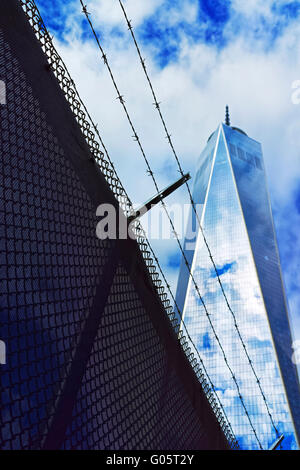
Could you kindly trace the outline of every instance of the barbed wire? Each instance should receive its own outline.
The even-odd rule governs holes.
[[[134,212],[132,203],[121,182],[100,134],[98,129],[98,125],[94,123],[85,105],[81,98],[74,82],[71,77],[66,65],[56,50],[53,44],[53,38],[49,33],[42,19],[34,0],[19,0],[38,40],[47,57],[49,67],[57,78],[58,82],[61,87],[87,142],[94,157],[96,163],[104,174],[120,204],[129,213]],[[196,353],[199,357],[200,362],[204,365],[202,371],[195,358],[190,359],[192,354],[188,355],[188,348],[184,337],[174,313],[157,273],[153,260],[149,255],[149,249],[154,259],[158,262],[158,260],[139,221],[135,222],[135,231],[137,235],[137,240],[154,285],[156,288],[171,323],[179,338],[181,347],[189,360],[197,376],[210,403],[218,421],[228,441],[233,448],[239,448],[239,446],[221,402],[220,405],[223,412],[223,416],[216,402],[220,402],[214,386],[205,367],[196,347],[194,346]],[[105,162],[104,153],[99,149],[94,135],[90,130],[90,124],[91,124],[105,152],[107,160]],[[163,277],[165,284],[173,299],[174,297],[163,273],[160,264],[159,269]],[[85,115],[80,108],[80,104],[86,113]],[[188,332],[184,323],[187,336],[189,336]],[[204,369],[207,378],[202,374]],[[207,384],[206,380],[210,383],[210,389]],[[107,165],[109,161],[111,168]],[[86,119],[88,116],[89,122]]]
[[[185,183],[193,210],[196,216],[199,227],[211,261],[227,307],[233,317],[234,325],[246,356],[259,388],[262,397],[266,407],[269,418],[277,436],[279,436],[279,433],[274,422],[271,412],[261,385],[261,382],[256,372],[239,328],[235,314],[230,304],[222,282],[215,262],[200,220],[188,181],[185,182]],[[141,52],[133,30],[133,27],[128,17],[124,6],[121,0],[118,0],[126,21],[129,30],[134,43],[145,75],[153,96],[155,107],[157,110],[165,132],[168,142],[178,166],[179,172],[183,177],[185,174],[181,165],[180,160],[175,149],[170,133],[167,127],[166,122],[161,110],[160,105],[161,104],[158,100],[155,92],[145,64],[145,59],[142,58]]]
[[[262,446],[243,399],[238,382],[229,364],[224,350],[213,324],[209,313],[196,281],[192,273],[191,268],[177,234],[172,220],[169,214],[164,201],[160,201],[165,212],[182,255],[197,293],[199,297],[215,337],[223,356],[226,365],[229,371],[237,389],[239,398],[252,430],[261,450],[263,450]],[[120,102],[122,106],[132,131],[134,140],[137,142],[147,167],[147,172],[151,178],[157,192],[159,192],[159,188],[147,157],[141,142],[126,106],[124,98],[119,89],[108,61],[107,56],[102,47],[98,36],[95,30],[92,22],[90,18],[91,14],[87,10],[87,6],[80,0],[82,11],[88,22],[102,56],[103,61],[110,75],[112,82],[117,93],[117,98]]]
[[[196,346],[193,340],[190,335],[187,327],[182,317],[182,313],[177,302],[175,297],[167,280],[161,266],[159,261],[155,254],[155,253],[149,241],[148,242],[149,247],[158,267],[167,289],[181,318],[181,323],[184,327],[186,335],[187,335],[188,339],[193,346],[205,374],[206,375],[211,387],[214,392],[220,407],[227,421],[231,431],[234,436],[234,433],[230,422],[225,411],[223,404],[222,404],[218,395],[216,392],[215,387],[211,380],[204,363]],[[142,228],[144,236],[146,235]]]

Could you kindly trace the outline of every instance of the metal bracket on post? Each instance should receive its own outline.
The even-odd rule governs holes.
[[[284,438],[284,435],[283,434],[270,446],[269,450],[276,450],[277,448],[280,444]]]
[[[189,180],[191,177],[189,173],[187,173],[174,183],[168,186],[168,187],[161,191],[156,195],[151,198],[132,215],[128,217],[128,223],[130,223],[146,213],[147,212],[154,206],[156,205],[173,192]]]

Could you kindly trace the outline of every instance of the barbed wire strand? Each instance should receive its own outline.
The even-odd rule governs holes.
[[[240,391],[240,388],[236,378],[228,362],[226,355],[211,319],[205,303],[198,286],[193,275],[189,264],[177,234],[172,220],[169,214],[164,201],[161,201],[162,206],[170,223],[174,235],[179,247],[185,263],[188,269],[192,281],[202,304],[211,327],[224,359],[226,365],[231,375],[237,389],[239,398],[252,430],[255,437],[261,450],[263,450],[263,448],[251,419]],[[120,102],[124,111],[133,133],[133,139],[137,142],[147,167],[147,172],[151,178],[157,192],[159,192],[159,188],[157,182],[146,155],[138,135],[125,104],[124,96],[120,92],[110,66],[106,55],[102,47],[98,36],[93,26],[90,16],[91,15],[87,10],[87,6],[80,0],[82,7],[82,11],[88,22],[102,56],[103,61],[109,72],[112,82],[117,93],[117,98]]]
[[[72,79],[66,65],[57,52],[53,44],[53,37],[51,37],[41,17],[38,9],[33,1],[32,6],[33,10],[38,16],[39,31],[43,33],[51,47],[52,52],[49,58],[49,65],[52,69],[51,63],[56,63],[57,70],[53,69],[54,73],[60,73],[63,71],[58,67],[62,67],[64,72],[67,76],[67,79],[72,86],[79,102],[83,108],[105,152],[108,161],[113,169],[111,171],[106,165],[106,171],[110,171],[110,177],[114,174],[113,180],[119,183],[122,191],[126,198],[126,211],[130,207],[130,211],[134,212],[132,203],[122,184],[121,184],[117,173],[99,132],[97,124],[94,123],[76,87],[75,83]],[[197,349],[191,339],[185,324],[183,323],[187,335],[194,347],[203,369],[200,368],[195,371],[197,377],[200,369],[201,377],[205,372],[206,378],[200,380],[203,385],[203,380],[207,380],[210,385],[210,389],[204,388],[206,394],[210,402],[211,398],[210,390],[212,390],[214,403],[218,402],[225,418],[221,418],[218,409],[215,409],[215,405],[211,404],[215,412],[220,425],[231,445],[235,448],[239,448],[239,446],[223,406],[207,371]],[[161,267],[155,254],[139,221],[136,221],[135,231],[143,234],[143,244],[146,248],[149,247],[153,257],[156,261],[167,288],[173,300],[175,300],[169,285],[167,282]],[[175,316],[173,309],[171,309],[172,313],[168,313],[172,326],[180,337],[179,339],[182,349],[185,346],[183,332],[180,328],[176,319],[176,326],[171,318]],[[25,12],[28,16],[29,21],[33,21],[33,17],[28,12],[25,8]],[[195,364],[193,359],[190,363],[195,370]],[[105,154],[99,150],[102,159]],[[187,350],[183,350],[188,357]],[[106,163],[103,159],[100,164]],[[41,43],[46,47],[46,42]],[[160,290],[156,284],[155,282],[156,289]],[[22,7],[26,8],[26,2]],[[24,0],[21,0],[23,5]],[[74,116],[79,119],[77,115]],[[35,31],[37,35],[39,33]]]
[[[244,341],[237,323],[236,316],[230,305],[229,301],[222,282],[220,278],[219,273],[206,237],[196,208],[196,205],[193,199],[191,190],[188,182],[185,183],[187,189],[192,207],[197,219],[200,230],[211,261],[226,304],[228,309],[232,315],[235,327],[250,366],[255,378],[268,413],[269,418],[277,436],[279,436],[279,433],[274,422],[269,406],[262,388],[261,382],[256,372]],[[153,96],[155,107],[157,110],[165,132],[169,144],[178,166],[179,172],[183,177],[184,172],[177,154],[169,131],[168,130],[165,119],[162,113],[159,102],[156,95],[145,64],[145,59],[142,58],[141,52],[132,27],[131,22],[128,17],[124,6],[121,0],[118,0],[126,21],[129,30],[137,51],[142,67]]]
[[[104,154],[96,148],[101,157],[101,165],[96,156],[96,162],[99,166],[104,165],[106,171],[109,171],[109,176],[121,190],[121,194],[117,192],[116,197],[125,196],[126,202],[126,212],[130,206],[130,210],[133,211],[133,205],[120,180],[99,132],[97,124],[94,123],[89,113],[80,96],[75,84],[70,75],[66,65],[57,52],[53,44],[53,39],[48,32],[37,7],[33,0],[31,0],[32,13],[34,12],[37,16],[35,19],[38,23],[39,29],[35,29],[35,33],[40,41],[39,33],[43,33],[42,49],[47,48],[47,43],[51,50],[51,55],[47,54],[49,67],[53,69],[54,74],[60,76],[60,75],[67,76],[67,80],[72,86],[72,94],[76,94],[78,101],[86,112],[86,116],[81,116],[81,119],[89,118],[90,124],[84,121],[87,126],[92,125],[105,151],[106,157],[112,168],[108,168],[107,163],[104,159]],[[156,280],[154,284],[162,301],[174,330],[177,331],[179,342],[202,385],[205,393],[214,411],[218,421],[226,437],[233,448],[239,448],[239,446],[223,407],[221,403],[197,349],[193,343],[200,362],[204,365],[202,370],[194,357],[194,353],[188,355],[187,351],[192,349],[190,347],[184,349],[187,344],[183,335],[172,307],[165,305],[170,303],[159,279],[155,276]],[[158,260],[139,221],[135,221],[135,232],[143,235],[138,241],[139,245],[143,245],[142,253],[151,275],[154,275],[152,270],[153,264],[148,265],[149,260],[154,261],[147,256],[151,253],[154,259],[158,262]],[[30,23],[34,23],[34,14],[31,15],[27,8],[26,0],[21,0],[25,13],[28,17]],[[174,297],[160,265],[159,268],[169,292],[174,300]],[[223,416],[220,417],[220,411],[216,402],[220,402],[220,408],[223,409]],[[75,116],[80,126],[80,115],[74,112]],[[65,91],[66,82],[64,78],[63,83]],[[184,323],[184,325],[188,338],[189,334]],[[210,384],[207,390],[207,380]],[[95,150],[93,145],[91,152]],[[206,377],[202,374],[204,370]],[[88,140],[88,135],[84,135]],[[192,361],[189,359],[193,355]],[[56,68],[51,64],[55,64]]]

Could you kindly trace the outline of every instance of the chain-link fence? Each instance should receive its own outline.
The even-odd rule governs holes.
[[[21,0],[3,0],[1,4],[0,33],[0,80],[5,84],[6,102],[0,105],[1,120],[0,249],[1,271],[0,300],[2,329],[0,338],[6,346],[6,364],[1,364],[2,388],[1,449],[79,448],[86,449],[161,449],[236,448],[236,442],[217,404],[214,391],[209,386],[185,333],[180,331],[173,309],[160,279],[147,241],[138,222],[135,227],[141,260],[137,261],[145,279],[126,264],[131,252],[136,253],[132,242],[126,256],[114,241],[101,241],[95,236],[97,190],[103,200],[115,197],[125,213],[131,213],[131,204],[113,166],[101,148],[101,139],[89,116],[63,63],[55,49],[33,1]],[[145,296],[149,291],[154,310],[155,301],[160,309],[165,330],[160,332]],[[186,375],[194,392],[190,393],[179,372],[178,361],[187,362]],[[195,390],[199,390],[199,398],[192,400]],[[152,285],[147,287],[147,275]]]

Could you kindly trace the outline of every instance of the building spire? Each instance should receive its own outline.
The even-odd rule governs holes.
[[[225,120],[225,124],[228,126],[230,126],[230,122],[229,109],[228,105],[226,105]]]

